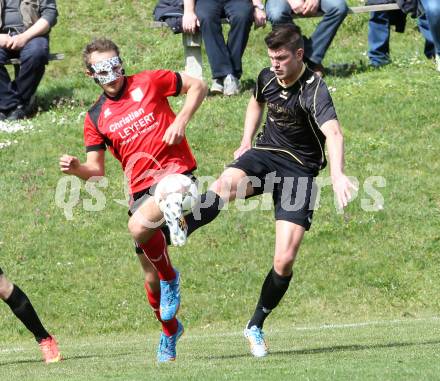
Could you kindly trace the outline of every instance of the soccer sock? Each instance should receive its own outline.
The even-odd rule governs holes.
[[[288,276],[281,276],[272,268],[267,275],[262,287],[259,300],[256,308],[254,314],[248,324],[248,329],[255,324],[258,328],[262,328],[265,320],[272,310],[277,306],[289,287],[290,282],[292,278],[292,274]]]
[[[30,301],[26,295],[18,286],[14,284],[12,293],[9,298],[5,301],[9,306],[15,315],[26,327],[35,337],[38,342],[51,336],[45,329],[42,324],[39,318]]]
[[[217,217],[224,205],[224,201],[214,192],[210,190],[200,196],[200,200],[199,207],[194,211],[190,214],[185,217],[188,228],[187,236],[188,236],[196,230],[201,227],[209,223]]]
[[[162,329],[165,335],[168,336],[174,335],[177,331],[178,327],[177,319],[175,317],[170,320],[165,322],[161,320],[160,313],[160,293],[153,293],[151,289],[149,288],[147,283],[145,283],[145,287],[146,295],[150,305],[155,313],[157,319],[162,325]]]
[[[172,280],[177,276],[172,266],[168,255],[167,246],[165,240],[165,236],[161,230],[157,230],[147,243],[143,244],[138,244],[157,271],[159,278],[167,281]]]

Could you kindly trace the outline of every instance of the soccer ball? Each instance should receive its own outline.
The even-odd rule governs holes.
[[[155,200],[158,205],[170,195],[181,195],[182,207],[182,211],[184,215],[189,214],[197,203],[198,202],[199,194],[196,184],[188,177],[182,174],[172,174],[166,176],[159,181],[156,187],[154,195]]]

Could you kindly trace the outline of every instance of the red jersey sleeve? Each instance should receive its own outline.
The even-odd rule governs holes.
[[[86,149],[86,152],[101,150],[105,150],[106,146],[105,141],[103,136],[97,129],[93,123],[90,117],[89,113],[87,113],[85,118],[84,125],[84,141]]]
[[[177,72],[166,70],[155,70],[151,71],[145,71],[139,74],[148,77],[150,86],[156,93],[159,96],[167,97],[172,96],[177,96],[180,94],[182,87],[182,80],[181,75]]]

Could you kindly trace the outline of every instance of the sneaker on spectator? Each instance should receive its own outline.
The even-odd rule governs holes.
[[[44,362],[47,363],[53,363],[58,362],[61,360],[61,356],[58,349],[56,341],[52,336],[47,337],[49,338],[44,339],[39,343],[40,349],[42,353]]]
[[[224,91],[223,80],[218,78],[214,78],[212,81],[211,87],[210,89],[210,93],[214,95],[221,94],[223,94]]]
[[[176,346],[177,342],[184,332],[184,327],[178,320],[178,326],[177,331],[174,335],[166,336],[162,331],[159,344],[157,351],[157,361],[161,363],[165,362],[174,361],[176,358]]]
[[[7,120],[14,120],[12,121],[24,119],[27,117],[26,109],[25,111],[25,106],[20,104],[8,115]]]
[[[266,356],[268,352],[266,343],[265,343],[263,330],[254,325],[250,328],[246,327],[244,330],[244,337],[248,340],[250,347],[252,355],[256,357],[262,357]]]
[[[370,62],[369,65],[372,69],[378,69],[382,68],[387,65],[391,63],[389,62]]]
[[[161,293],[160,300],[160,316],[163,321],[168,321],[174,318],[180,306],[180,276],[179,271],[175,270],[176,275],[174,279],[169,281],[160,280],[160,289]]]
[[[231,74],[228,74],[225,78],[223,83],[224,89],[223,94],[227,96],[237,95],[240,91],[240,83],[238,78]]]

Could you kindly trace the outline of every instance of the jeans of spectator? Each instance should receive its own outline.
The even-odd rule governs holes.
[[[440,57],[440,0],[421,0],[423,6],[425,11],[425,15],[432,35],[432,40],[434,44],[436,54]]]
[[[44,36],[32,38],[21,50],[16,51],[5,49],[0,49],[0,111],[8,111],[14,109],[20,104],[25,105],[36,91],[45,71],[45,66],[48,62],[49,50],[49,46],[48,37]],[[20,69],[17,77],[12,81],[5,66],[6,61],[12,58],[19,58],[21,62]]]
[[[240,78],[242,74],[242,57],[247,44],[251,26],[253,21],[253,10],[252,3],[248,0],[205,0],[196,2],[196,13],[200,23],[201,32],[211,69],[212,78],[222,78],[232,73],[235,77]],[[230,31],[226,42],[223,35],[221,21],[221,17],[227,17],[230,25]]]
[[[368,26],[368,55],[371,65],[376,66],[384,65],[390,62],[390,49],[389,45],[390,35],[390,13],[385,11],[380,11],[376,12],[371,12],[371,14]],[[428,58],[432,58],[435,54],[433,39],[425,14],[424,16],[418,18],[418,26],[425,39],[425,44],[424,53]]]
[[[310,38],[304,38],[305,44],[305,55],[308,60],[316,64],[321,64],[322,61],[332,41],[336,34],[339,27],[345,18],[348,12],[348,7],[345,0],[320,0],[320,9],[324,14],[323,18],[317,26]],[[286,0],[267,0],[266,5],[266,11],[268,20],[274,25],[279,24],[292,23],[293,12],[290,6]]]

